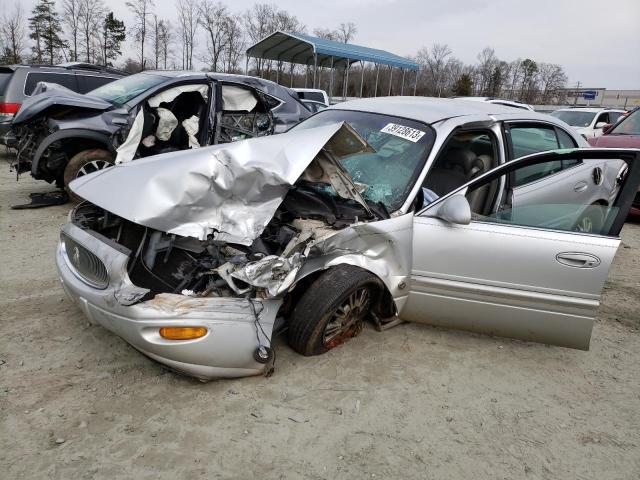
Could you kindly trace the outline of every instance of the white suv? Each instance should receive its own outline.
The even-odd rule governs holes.
[[[621,109],[595,108],[585,108],[575,107],[556,110],[551,115],[562,120],[574,128],[580,134],[586,138],[598,137],[603,133],[602,128],[608,124],[614,124],[626,111]]]

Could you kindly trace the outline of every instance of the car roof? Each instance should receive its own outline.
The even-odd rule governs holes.
[[[604,111],[615,111],[624,112],[625,110],[617,108],[603,107],[573,107],[569,108],[561,108],[554,111],[581,111],[591,113],[599,112]]]
[[[515,115],[519,118],[528,119],[536,119],[547,118],[547,116],[523,109],[516,111],[514,108],[488,102],[462,100],[458,99],[405,96],[397,96],[395,97],[384,97],[360,99],[345,102],[331,106],[330,109],[362,111],[403,117],[418,120],[429,124],[453,117],[486,115],[488,117],[495,115]]]

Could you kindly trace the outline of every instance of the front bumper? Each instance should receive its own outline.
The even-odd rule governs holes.
[[[150,300],[128,305],[141,290],[131,284],[127,274],[128,252],[116,245],[110,245],[96,236],[70,223],[63,226],[63,233],[72,238],[101,259],[107,269],[110,284],[103,290],[92,287],[80,278],[65,253],[63,243],[59,243],[56,255],[56,263],[63,288],[67,294],[80,308],[92,323],[98,324],[116,334],[147,356],[176,370],[203,380],[225,377],[238,377],[261,374],[266,366],[256,361],[253,355],[259,344],[269,345],[277,312],[282,302],[276,299],[265,300],[252,299],[262,330],[256,323],[256,318],[250,300],[238,298],[206,298],[169,294],[161,294]],[[195,340],[177,341],[166,340],[159,335],[159,328],[167,326],[182,326],[205,327],[208,331],[204,337]]]

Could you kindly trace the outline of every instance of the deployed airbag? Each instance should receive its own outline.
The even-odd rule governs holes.
[[[254,94],[249,89],[228,85],[223,85],[222,90],[223,110],[228,111],[245,111],[250,112],[257,106],[257,100]]]

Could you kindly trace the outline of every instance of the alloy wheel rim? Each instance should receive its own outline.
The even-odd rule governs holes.
[[[111,164],[104,160],[93,160],[88,162],[81,167],[78,171],[76,178],[98,171],[111,166]]]
[[[359,322],[364,318],[368,311],[370,302],[370,296],[369,289],[365,287],[361,287],[350,294],[343,302],[333,313],[323,332],[323,344],[327,347],[334,346],[341,342],[347,338],[354,335]]]

